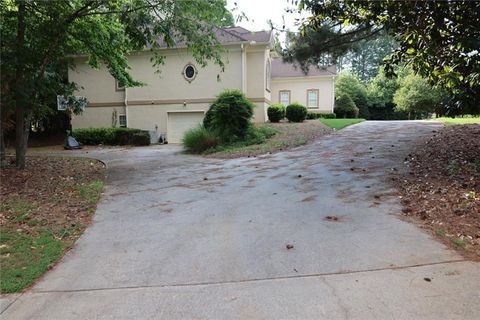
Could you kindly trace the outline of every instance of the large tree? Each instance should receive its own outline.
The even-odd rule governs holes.
[[[356,76],[351,73],[346,71],[342,71],[336,81],[335,88],[335,93],[337,98],[346,95],[352,99],[356,106],[359,110],[359,116],[362,118],[368,119],[370,115],[368,107],[369,105],[368,96],[366,87]]]
[[[156,50],[162,42],[170,46],[180,43],[186,43],[198,63],[204,65],[210,60],[223,66],[221,58],[221,49],[215,36],[214,27],[232,23],[231,15],[225,8],[225,0],[197,0],[185,1],[163,0],[80,0],[46,1],[7,0],[0,3],[1,17],[1,47],[2,133],[5,126],[3,116],[15,112],[16,144],[16,164],[18,168],[24,168],[26,150],[32,115],[44,106],[58,94],[71,94],[75,88],[75,84],[69,83],[65,77],[65,70],[69,67],[74,67],[73,61],[67,57],[79,53],[87,55],[89,64],[95,68],[105,66],[114,78],[128,86],[142,85],[130,76],[127,56],[131,51],[144,49],[148,46],[154,52],[152,63],[153,67],[160,68],[164,60],[161,51]]]
[[[427,80],[415,74],[411,73],[399,80],[399,88],[395,93],[393,97],[393,102],[395,103],[397,111],[401,111],[408,112],[410,119],[412,114],[422,114],[438,112],[441,108],[444,98],[444,94],[439,88],[433,87],[429,84]]]
[[[384,32],[394,37],[399,46],[385,62],[385,70],[388,75],[393,74],[395,65],[408,64],[420,75],[428,80],[431,84],[443,86],[453,98],[449,106],[451,113],[480,113],[480,1],[442,1],[438,0],[424,1],[343,1],[317,0],[299,0],[299,9],[309,11],[312,15],[301,28],[301,37],[287,54],[287,59],[296,60],[303,66],[313,63],[321,63],[326,56],[335,58],[343,55],[351,49],[352,45],[366,39],[371,39]]]
[[[349,70],[363,82],[366,83],[377,75],[379,68],[382,64],[384,59],[393,52],[397,45],[396,44],[392,37],[384,35],[380,35],[373,39],[368,39],[362,40],[353,45],[351,50],[345,56],[341,57],[337,63],[337,68],[341,70]]]

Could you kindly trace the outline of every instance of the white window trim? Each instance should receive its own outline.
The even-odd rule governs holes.
[[[319,107],[319,90],[317,89],[308,89],[307,92],[307,102],[306,100],[307,108],[310,109],[318,109]],[[314,106],[310,105],[310,98],[309,96],[310,92],[314,92],[316,95],[316,104]]]
[[[128,127],[127,126],[127,115],[125,114],[119,114],[118,117],[118,121],[119,127],[124,128]],[[122,126],[120,118],[122,117],[125,117],[125,124],[126,125]]]
[[[283,104],[286,106],[288,106],[291,102],[291,91],[289,90],[280,90],[279,93],[279,103]],[[282,98],[282,93],[287,93],[288,95],[288,103],[286,105],[283,103]]]

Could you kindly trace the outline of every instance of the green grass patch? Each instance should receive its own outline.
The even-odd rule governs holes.
[[[329,127],[334,129],[339,130],[351,125],[365,121],[365,119],[357,118],[351,118],[331,119],[325,119],[323,118],[319,121],[323,124]]]
[[[433,119],[431,120],[440,121],[448,125],[452,125],[469,124],[480,124],[480,117],[466,116],[462,116],[464,117],[457,117],[453,118],[445,117],[441,117]]]
[[[0,250],[1,274],[1,281],[0,285],[1,293],[9,293],[18,292],[29,286],[48,269],[50,264],[56,261],[61,257],[64,245],[60,240],[55,238],[54,234],[48,230],[43,230],[37,235],[32,235],[1,228],[0,231],[0,241],[1,245]]]
[[[452,239],[452,243],[457,246],[462,248],[466,246],[468,243],[469,242],[465,239]]]
[[[436,229],[435,232],[438,236],[444,236],[446,235],[446,231],[444,229],[440,228],[438,229]]]
[[[36,206],[34,203],[31,203],[22,198],[17,196],[13,198],[8,199],[0,205],[1,211],[8,211],[8,210],[13,212],[15,216],[14,218],[15,222],[20,223],[24,222],[28,220],[31,212]]]
[[[88,183],[83,183],[77,186],[77,189],[81,197],[82,197],[90,204],[95,204],[98,200],[103,189],[103,182],[100,180],[94,180]]]

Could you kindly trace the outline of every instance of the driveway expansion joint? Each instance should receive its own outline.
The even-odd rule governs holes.
[[[294,279],[325,277],[339,275],[347,275],[352,274],[376,272],[390,270],[402,270],[423,267],[430,266],[451,264],[463,262],[468,262],[468,260],[462,259],[458,259],[456,260],[451,260],[429,263],[418,264],[405,266],[396,266],[361,270],[332,272],[285,276],[276,277],[258,278],[239,280],[220,281],[187,283],[169,284],[128,286],[95,288],[87,289],[57,290],[36,290],[34,289],[30,292],[37,294],[60,293],[92,292],[99,291],[124,290],[150,288],[167,288],[184,287],[207,286],[229,284],[236,284],[260,282]]]

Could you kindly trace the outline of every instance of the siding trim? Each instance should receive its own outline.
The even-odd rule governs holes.
[[[213,98],[202,98],[198,99],[183,99],[149,100],[131,100],[127,101],[129,107],[144,105],[166,105],[179,104],[183,105],[184,103],[189,104],[208,103],[212,103],[216,100]],[[122,102],[103,102],[99,103],[89,103],[87,107],[111,107],[122,106]],[[270,104],[270,100],[265,98],[246,98],[250,101],[256,103],[262,103],[262,102]]]

